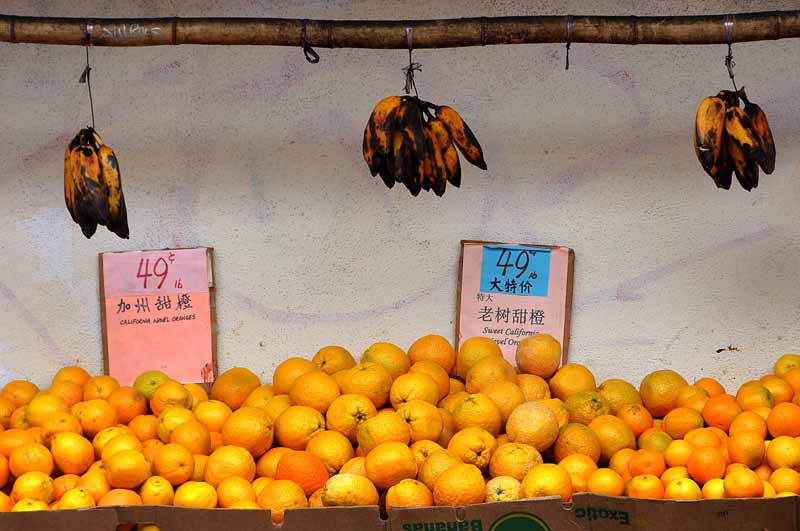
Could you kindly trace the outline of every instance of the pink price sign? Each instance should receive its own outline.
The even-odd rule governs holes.
[[[216,370],[213,329],[214,311],[212,264],[212,248],[193,248],[111,253],[101,253],[100,258],[100,283],[105,365],[106,373],[114,377],[123,385],[131,385],[139,374],[148,370],[161,370],[172,378],[185,383],[213,381]]]
[[[547,333],[558,339],[562,346],[562,363],[566,363],[569,341],[574,253],[570,248],[539,245],[473,241],[462,241],[462,250],[459,283],[456,340],[458,347],[468,338],[478,336],[490,337],[498,343],[506,359],[514,365],[517,344],[526,337],[539,333]]]

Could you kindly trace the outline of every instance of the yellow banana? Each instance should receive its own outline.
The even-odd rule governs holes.
[[[98,157],[102,173],[103,180],[107,188],[108,198],[108,212],[109,216],[107,228],[116,234],[121,238],[125,239],[129,239],[129,231],[125,201],[122,189],[121,180],[118,163],[115,155],[113,149],[105,145],[101,145],[98,153]]]
[[[436,107],[436,116],[444,125],[450,134],[453,142],[459,149],[468,161],[481,169],[486,170],[487,166],[483,156],[482,148],[471,130],[458,113],[450,107],[446,106]]]
[[[762,170],[767,174],[771,174],[774,171],[776,154],[774,139],[766,116],[762,109],[757,105],[748,100],[746,95],[742,89],[741,96],[745,104],[744,108],[744,112],[749,118],[760,143],[762,149],[764,153],[764,160],[759,162]]]
[[[697,110],[695,121],[694,146],[696,154],[704,170],[710,174],[712,169],[717,165],[720,159],[724,142],[726,111],[726,104],[724,100],[716,95],[702,100]]]
[[[723,134],[723,139],[721,153],[719,159],[715,164],[708,172],[714,181],[717,187],[727,190],[730,188],[732,182],[733,168],[733,164],[727,145],[728,144],[726,136]]]
[[[435,145],[435,134],[431,124],[434,119],[429,119],[424,125],[425,149],[424,172],[424,180],[423,189],[428,190],[432,189],[437,196],[443,195],[447,182],[443,164],[439,164],[440,156],[437,160],[437,149]]]
[[[433,134],[433,142],[435,149],[437,166],[441,175],[456,188],[460,186],[461,175],[460,164],[457,151],[445,126],[439,119],[434,119],[429,121]]]
[[[362,145],[362,152],[373,176],[380,175],[386,186],[390,188],[394,186],[395,180],[391,173],[389,161],[392,150],[392,135],[396,122],[396,112],[404,98],[400,96],[390,96],[381,100],[375,107],[369,119],[364,132],[364,137]]]
[[[759,163],[764,162],[766,158],[757,134],[754,129],[752,122],[742,109],[738,107],[729,107],[726,112],[725,129],[726,134],[730,141],[728,145],[736,144],[739,149],[748,157]]]
[[[758,186],[759,172],[758,165],[755,159],[748,156],[741,145],[734,139],[726,135],[726,146],[729,152],[733,168],[740,184],[745,190],[749,191]]]

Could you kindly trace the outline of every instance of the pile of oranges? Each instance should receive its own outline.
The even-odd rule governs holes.
[[[91,376],[76,365],[59,370],[46,391],[22,379],[6,383],[0,394],[0,511],[67,509],[109,505],[153,504],[208,508],[270,509],[274,523],[282,522],[286,510],[302,507],[362,505],[401,506],[461,505],[556,495],[568,502],[576,492],[647,498],[687,499],[800,495],[800,355],[786,353],[775,362],[774,373],[743,384],[733,396],[712,378],[702,378],[691,384],[671,369],[649,373],[637,388],[622,379],[610,379],[598,384],[588,368],[572,362],[560,367],[561,347],[553,337],[538,333],[519,342],[515,366],[505,360],[496,342],[482,336],[468,339],[457,353],[443,336],[424,335],[406,351],[391,343],[374,343],[356,361],[346,349],[329,345],[311,359],[291,358],[277,366],[268,385],[247,368],[232,368],[218,377],[208,395],[202,386],[178,383],[157,370],[142,374],[132,387],[121,387],[112,376]]]

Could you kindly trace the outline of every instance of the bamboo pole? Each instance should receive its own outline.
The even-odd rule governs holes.
[[[126,19],[27,17],[0,15],[0,42],[60,45],[86,45],[91,32],[91,45],[125,47],[189,44],[200,45],[238,45],[303,46],[303,28],[308,46],[324,48],[350,48],[395,49],[408,48],[405,28],[412,28],[413,48],[443,48],[511,44],[567,42],[567,26],[572,25],[570,41],[578,43],[694,45],[727,43],[728,39],[724,25],[726,19],[733,22],[731,37],[733,43],[800,37],[800,10],[718,15],[658,17],[613,16],[540,16],[494,17],[404,21],[352,20],[313,20],[266,18],[148,18]]]

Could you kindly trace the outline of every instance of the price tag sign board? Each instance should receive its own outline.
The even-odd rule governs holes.
[[[100,289],[104,347],[105,373],[114,377],[123,385],[131,385],[139,374],[148,370],[160,370],[182,383],[210,383],[216,375],[215,336],[213,329],[216,321],[213,282],[213,248],[192,248],[154,251],[138,251],[100,254]]]
[[[559,340],[562,346],[562,364],[566,362],[568,349],[572,298],[574,251],[566,247],[474,241],[462,241],[460,274],[457,307],[456,342],[459,348],[466,339],[476,336],[490,337],[498,343],[508,361],[515,365],[516,344],[525,337],[538,333],[547,333]]]

